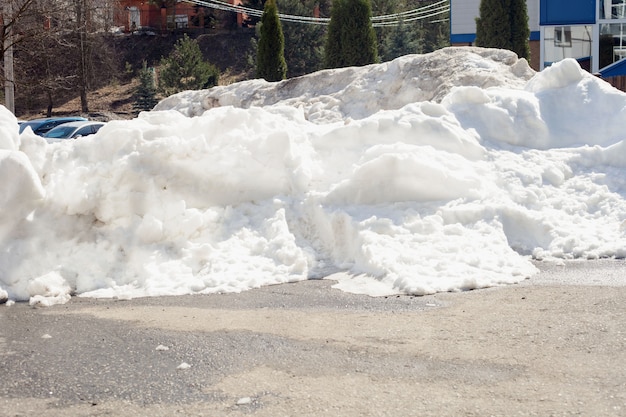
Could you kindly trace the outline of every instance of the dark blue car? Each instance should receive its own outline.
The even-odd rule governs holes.
[[[20,124],[19,131],[21,134],[28,126],[32,129],[35,134],[42,136],[50,130],[55,127],[62,124],[75,121],[85,121],[88,119],[81,117],[56,117],[52,118],[46,118],[36,119],[24,122]]]

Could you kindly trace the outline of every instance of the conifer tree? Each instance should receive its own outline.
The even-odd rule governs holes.
[[[505,49],[510,47],[511,30],[509,22],[509,12],[510,0],[480,0],[479,16],[476,20],[476,46]]]
[[[444,21],[435,23],[425,22],[421,20],[422,34],[423,32],[421,43],[422,53],[429,53],[445,47],[450,46],[450,41],[449,25]],[[449,14],[448,19],[449,21]]]
[[[530,49],[529,40],[530,34],[528,13],[526,0],[511,0],[510,10],[511,38],[511,50],[515,52],[520,57],[530,59]]]
[[[326,68],[334,68],[347,66],[346,65],[343,58],[341,37],[342,33],[342,25],[344,10],[344,2],[347,0],[334,0],[331,9],[331,18],[328,25],[328,29],[324,54],[324,64]]]
[[[279,81],[286,78],[287,67],[284,55],[284,37],[275,0],[267,0],[265,4],[261,20],[260,35],[257,52],[257,76],[271,82],[275,81]]]
[[[398,25],[393,28],[382,44],[383,54],[381,54],[387,62],[403,55],[421,53],[422,49],[420,44],[414,36],[420,33],[413,30],[407,25],[401,21]]]
[[[288,65],[287,72],[287,77],[299,76],[319,70],[322,66],[323,60],[323,55],[324,35],[327,29],[322,25],[308,24],[304,24],[293,22],[281,22],[285,41],[284,57]],[[318,3],[318,0],[277,0],[280,12],[291,15],[308,16]]]
[[[325,64],[327,68],[353,66],[360,66],[375,63],[378,59],[378,51],[376,35],[372,26],[371,17],[371,5],[369,0],[334,0],[331,12],[331,19],[329,23],[325,56]]]
[[[173,51],[169,56],[161,60],[159,76],[159,87],[162,92],[167,95],[173,94],[185,90],[196,90],[211,87],[218,84],[219,71],[216,67],[205,60],[196,41],[190,38],[185,34],[183,38],[177,41]]]
[[[526,0],[481,0],[479,11],[479,16],[476,20],[476,46],[495,48],[507,49],[517,53],[519,57],[530,59],[528,15],[527,11]]]
[[[140,83],[136,90],[134,95],[135,101],[133,105],[134,109],[138,112],[143,111],[151,111],[158,102],[156,96],[157,92],[154,80],[154,75],[153,70],[148,68],[145,60],[142,68],[139,72],[139,81]]]

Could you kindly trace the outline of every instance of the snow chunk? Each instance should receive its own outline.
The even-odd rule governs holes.
[[[0,150],[17,151],[20,145],[19,130],[19,126],[15,117],[6,107],[0,105]]]
[[[52,272],[28,281],[27,290],[31,295],[29,303],[32,306],[50,306],[58,304],[63,304],[69,301],[71,297],[71,288],[63,277],[56,272]]]

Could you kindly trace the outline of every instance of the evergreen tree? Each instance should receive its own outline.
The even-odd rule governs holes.
[[[525,0],[481,0],[479,12],[479,16],[476,20],[476,46],[506,49],[516,52],[521,57],[528,59],[530,58],[528,16],[526,2]]]
[[[261,20],[260,35],[257,52],[257,76],[271,82],[275,81],[279,81],[286,78],[287,67],[284,55],[284,37],[281,24],[278,16],[278,12],[275,0],[267,0],[265,4]]]
[[[341,0],[334,1],[331,11],[331,19],[329,23],[326,47],[325,63],[328,68],[352,66],[361,66],[378,62],[378,52],[376,35],[372,25],[371,18],[372,14],[370,0]]]
[[[449,12],[415,20],[405,21],[393,26],[382,26],[376,27],[380,47],[379,54],[384,61],[390,60],[402,55],[428,53],[449,46]],[[372,0],[373,14],[377,16],[394,14],[417,8],[432,6],[441,0]]]
[[[510,0],[481,0],[479,11],[479,16],[476,20],[476,46],[505,49],[510,49],[511,32],[509,14]]]
[[[424,24],[423,26],[422,53],[428,53],[450,46],[449,26],[442,22],[433,24],[429,23]]]
[[[142,68],[139,72],[139,81],[140,83],[135,92],[134,97],[135,101],[133,105],[134,109],[138,112],[143,111],[151,111],[158,102],[156,96],[157,92],[154,80],[154,76],[153,69],[148,68],[145,60]]]
[[[346,65],[343,58],[341,37],[343,16],[344,12],[344,2],[347,0],[334,0],[331,7],[331,18],[328,25],[328,30],[326,40],[324,60],[324,64],[326,68],[334,68],[347,66]]]
[[[519,57],[523,58],[530,59],[530,47],[529,43],[530,31],[526,0],[511,0],[510,10],[511,38],[511,50],[515,52]]]
[[[397,55],[396,53],[389,54],[388,48],[393,46],[393,42],[388,38],[398,35],[396,32],[398,26],[392,26],[383,25],[375,27],[375,32],[377,36],[378,53],[379,57],[382,61],[388,61],[402,54]],[[401,12],[410,8],[405,0],[371,0],[372,14],[375,16],[381,16],[392,15]],[[417,26],[404,24],[404,28],[414,28]],[[416,39],[419,38],[416,34],[411,33],[411,37]],[[390,58],[391,54],[394,56]]]
[[[397,26],[393,27],[389,35],[384,39],[382,56],[385,61],[389,61],[401,56],[409,54],[421,53],[422,49],[418,41],[414,37],[416,32],[403,22],[400,22]]]
[[[185,34],[183,38],[178,40],[169,56],[161,60],[159,76],[159,88],[164,94],[169,95],[186,90],[196,90],[211,87],[218,84],[219,74],[219,70],[215,66],[204,60],[198,44],[195,40],[191,39]]]
[[[450,46],[450,30],[449,21],[450,17],[449,12],[443,15],[438,15],[435,17],[435,21],[425,20],[421,20],[422,34],[422,53],[429,53],[442,48]],[[436,2],[431,2],[428,4],[432,4]]]
[[[282,22],[282,26],[285,40],[285,45],[284,54],[288,67],[287,75],[289,78],[306,74],[321,69],[323,60],[323,51],[325,27],[321,25],[311,24],[304,24],[293,22]],[[314,9],[318,0],[278,0],[278,5],[281,12],[286,14],[302,16],[310,15]]]

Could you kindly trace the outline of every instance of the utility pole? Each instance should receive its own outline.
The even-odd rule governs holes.
[[[3,44],[4,54],[3,58],[4,62],[4,73],[5,95],[5,107],[15,114],[15,96],[14,79],[13,56],[13,24],[6,25],[6,21],[12,18],[13,13],[12,8],[12,0],[5,0],[3,9],[4,39],[4,46]]]

